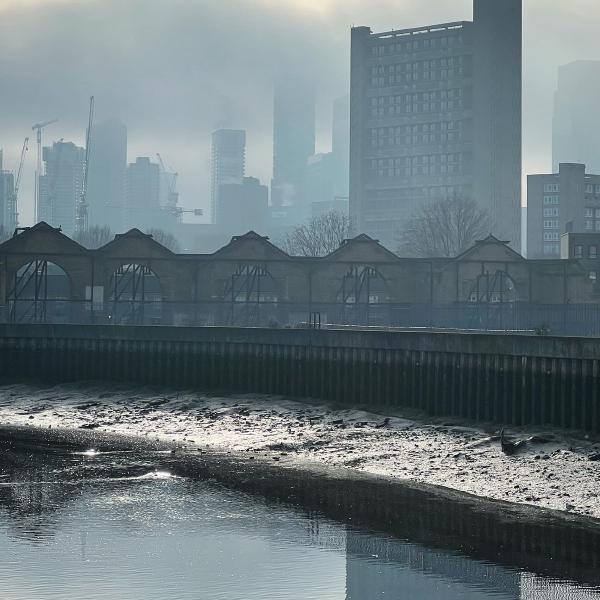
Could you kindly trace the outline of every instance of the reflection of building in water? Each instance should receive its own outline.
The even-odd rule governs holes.
[[[596,600],[600,599],[600,591],[587,590],[578,588],[568,583],[558,582],[554,580],[541,578],[527,573],[522,575],[521,580],[521,593],[520,600]]]
[[[520,597],[520,574],[502,567],[472,560],[459,555],[455,555],[394,539],[363,535],[347,532],[347,543],[346,600],[367,600],[377,598],[409,598],[433,600],[489,600],[491,593],[495,600],[514,600]]]

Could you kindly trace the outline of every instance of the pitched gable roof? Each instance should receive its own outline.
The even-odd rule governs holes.
[[[2,252],[13,253],[40,253],[38,254],[60,252],[82,254],[88,253],[89,250],[63,233],[60,227],[52,227],[47,222],[42,221],[32,226],[18,229],[13,236],[0,245],[0,255]]]
[[[473,246],[457,256],[454,260],[479,260],[526,261],[524,257],[509,246],[509,241],[502,240],[491,234],[482,240],[477,240]]]
[[[233,258],[241,260],[287,259],[290,259],[290,256],[271,242],[267,236],[262,236],[252,230],[243,235],[232,237],[229,243],[212,254],[212,256],[219,258]]]
[[[172,251],[155,240],[152,235],[143,232],[137,228],[133,228],[122,234],[116,234],[111,241],[97,249],[96,251],[103,254],[114,254],[119,255],[121,249],[128,250],[124,253],[133,257],[136,253],[131,251],[136,245],[142,247],[145,253],[149,251],[155,255],[174,255]]]
[[[377,240],[363,233],[356,236],[356,237],[344,240],[338,249],[335,250],[326,257],[329,261],[331,259],[340,260],[349,260],[366,263],[374,261],[379,262],[399,261],[399,257],[385,247]]]

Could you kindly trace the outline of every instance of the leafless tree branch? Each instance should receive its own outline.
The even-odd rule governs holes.
[[[398,253],[402,255],[424,257],[453,257],[458,255],[474,244],[476,240],[484,237],[489,233],[490,221],[488,214],[478,206],[476,202],[468,198],[455,197],[436,200],[422,206],[411,221],[408,229],[399,235]]]
[[[331,211],[313,218],[306,224],[295,228],[279,242],[279,246],[290,255],[303,256],[324,256],[339,248],[343,241],[352,235],[352,229],[349,217],[338,211]]]

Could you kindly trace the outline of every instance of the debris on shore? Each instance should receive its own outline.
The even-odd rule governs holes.
[[[258,395],[210,396],[193,392],[169,394],[157,389],[75,384],[44,388],[26,385],[0,386],[0,423],[45,428],[92,429],[123,434],[145,436],[184,444],[189,448],[206,447],[246,452],[253,457],[261,454],[283,464],[308,462],[357,470],[392,478],[446,487],[487,498],[531,505],[600,518],[600,440],[570,437],[557,431],[470,427],[446,420],[420,421],[353,409],[334,409],[326,405]]]

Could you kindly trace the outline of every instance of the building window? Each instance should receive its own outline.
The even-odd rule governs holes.
[[[544,220],[543,225],[544,229],[557,229],[559,228],[559,224],[558,220]]]
[[[593,218],[594,216],[594,209],[592,208],[586,208],[584,212],[585,219],[586,218]]]
[[[596,281],[597,277],[597,272],[595,271],[590,271],[589,274],[589,279],[593,281]]]
[[[559,192],[559,184],[552,183],[554,184],[545,184],[544,187],[544,192]]]
[[[559,233],[557,232],[544,232],[543,236],[543,240],[546,241],[559,241]]]
[[[555,244],[544,244],[543,247],[543,251],[544,255],[558,255],[560,254],[560,250],[559,245]]]
[[[544,196],[543,203],[546,205],[558,205],[559,203],[559,196]]]
[[[587,184],[585,190],[586,193],[593,193],[594,189],[594,186],[590,184]]]
[[[584,229],[586,230],[592,230],[593,228],[593,221],[589,220],[585,221]]]
[[[596,231],[600,231],[600,221],[596,221],[595,224],[595,229]]]
[[[559,209],[557,208],[544,208],[543,211],[543,216],[546,217],[554,217],[559,216]]]
[[[589,248],[589,252],[588,254],[590,259],[596,259],[597,257],[597,246],[595,245],[590,245]]]
[[[574,254],[575,258],[582,258],[583,256],[583,246],[581,245],[575,245],[574,248]]]

